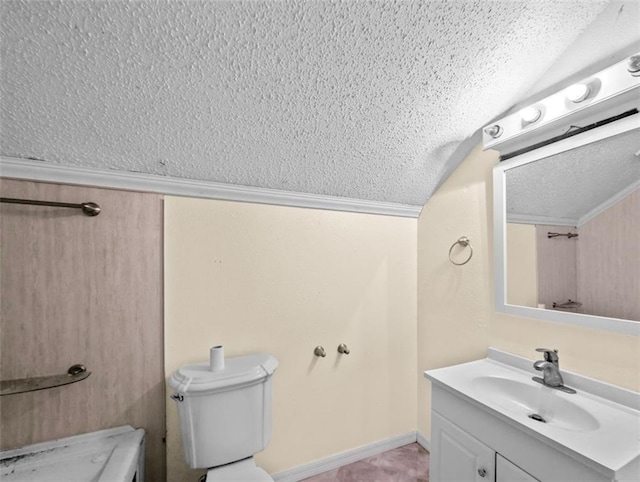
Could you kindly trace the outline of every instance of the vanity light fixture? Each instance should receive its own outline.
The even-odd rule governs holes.
[[[640,51],[613,65],[580,80],[572,81],[572,84],[564,84],[562,89],[542,99],[531,99],[516,110],[504,117],[495,119],[489,124],[482,127],[484,149],[496,149],[502,154],[511,153],[546,142],[552,142],[560,136],[566,134],[574,127],[585,127],[628,112],[638,107],[638,94],[640,94]]]
[[[629,73],[633,76],[640,76],[640,55],[633,55],[629,60],[628,66],[627,69]]]
[[[485,128],[484,130],[486,134],[493,138],[497,138],[501,136],[503,132],[503,128],[499,125],[495,124],[497,125],[490,126]]]
[[[566,89],[566,95],[567,99],[574,103],[579,103],[583,101],[588,97],[590,93],[590,89],[588,85],[583,83],[578,83],[580,84],[575,84]]]
[[[521,111],[521,116],[523,121],[530,124],[536,121],[540,118],[542,111],[537,107],[533,106],[529,106]]]

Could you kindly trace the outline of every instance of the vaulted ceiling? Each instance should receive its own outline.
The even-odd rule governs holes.
[[[0,151],[3,156],[41,160],[56,164],[145,173],[180,178],[422,206],[450,170],[449,158],[459,143],[525,96],[548,69],[609,3],[597,0],[475,1],[201,1],[50,1],[4,0],[1,4],[2,63],[0,93]]]

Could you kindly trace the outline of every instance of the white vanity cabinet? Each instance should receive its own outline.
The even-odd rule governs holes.
[[[568,372],[563,373],[567,385],[578,390],[572,395],[542,385],[532,380],[532,361],[490,348],[487,359],[426,371],[425,376],[431,383],[430,482],[605,482],[640,482],[640,409],[640,394]]]
[[[449,481],[453,482],[466,481],[493,481],[495,472],[495,451],[435,412],[432,412],[431,425],[430,481]]]
[[[500,454],[496,454],[496,482],[538,482],[538,479],[536,479],[500,455]]]
[[[430,473],[430,482],[515,482],[519,481],[534,482],[589,482],[612,480],[550,446],[526,434],[503,420],[441,388],[434,386],[432,392],[432,419]]]
[[[539,482],[530,475],[503,457],[494,450],[466,432],[436,412],[432,412],[431,421],[431,436],[430,481],[453,482],[473,481],[482,482]]]

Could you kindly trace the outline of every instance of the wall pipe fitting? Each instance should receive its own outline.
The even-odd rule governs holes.
[[[342,354],[347,355],[351,352],[350,351],[345,343],[339,345],[337,351]]]
[[[314,351],[314,355],[318,357],[326,357],[326,352],[324,348],[320,345],[319,345],[315,347]]]

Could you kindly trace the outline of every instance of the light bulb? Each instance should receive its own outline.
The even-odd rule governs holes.
[[[575,84],[566,89],[566,96],[571,102],[576,103],[581,102],[587,98],[590,92],[590,87],[586,84]]]
[[[501,136],[503,132],[503,131],[502,127],[496,124],[497,125],[490,126],[485,128],[484,130],[486,134],[493,138],[497,138]]]
[[[522,120],[528,123],[532,123],[536,121],[540,118],[541,114],[541,110],[534,106],[529,106],[521,111],[521,116]]]
[[[635,55],[630,58],[630,59],[628,63],[628,71],[634,76],[640,76],[640,55]]]

